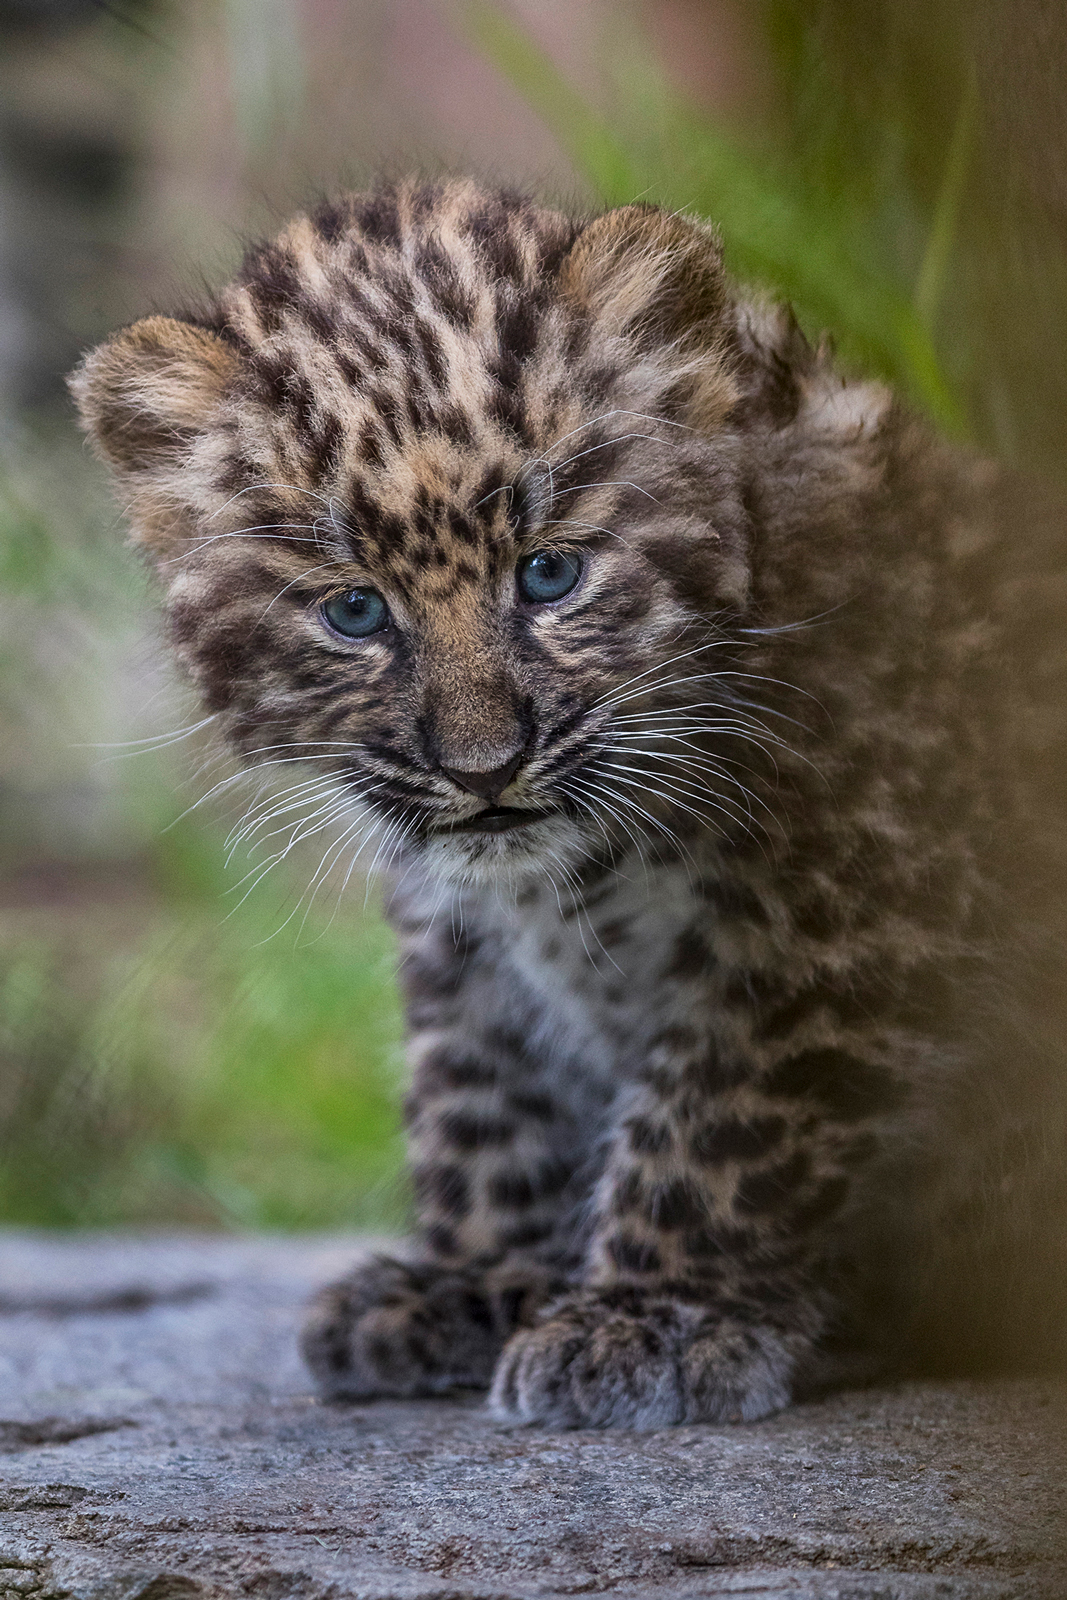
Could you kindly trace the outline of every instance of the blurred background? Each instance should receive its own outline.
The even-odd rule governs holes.
[[[362,184],[378,169],[471,170],[579,209],[643,198],[708,215],[722,226],[732,272],[790,299],[809,335],[831,331],[844,363],[888,377],[941,428],[1032,473],[1063,479],[1067,449],[1067,8],[1052,0],[318,0],[0,0],[0,1219],[35,1223],[297,1228],[401,1225],[406,1208],[397,1127],[401,1074],[390,940],[363,882],[341,892],[324,837],[307,838],[269,867],[289,836],[227,842],[250,797],[202,738],[195,706],[169,673],[158,643],[150,585],[76,430],[62,380],[83,349],[123,322],[174,305],[233,270],[243,244],[322,192]]]

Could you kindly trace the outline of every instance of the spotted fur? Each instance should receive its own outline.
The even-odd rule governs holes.
[[[709,228],[641,205],[577,220],[471,183],[409,181],[324,205],[248,255],[238,278],[195,314],[139,322],[87,357],[72,384],[89,431],[118,478],[137,535],[159,566],[175,650],[231,743],[252,766],[297,761],[293,801],[390,865],[389,911],[400,936],[414,1075],[407,1110],[420,1233],[413,1258],[366,1268],[319,1298],[304,1336],[307,1359],[328,1396],[412,1395],[489,1383],[499,1417],[564,1426],[754,1419],[812,1387],[924,1349],[950,1362],[1063,1352],[1062,813],[1064,571],[1056,519],[993,469],[942,448],[877,384],[843,379],[784,312],[732,292]],[[524,600],[515,572],[546,548],[579,557],[581,581],[551,605]],[[362,639],[331,632],[322,602],[362,587],[385,597],[390,625]]]

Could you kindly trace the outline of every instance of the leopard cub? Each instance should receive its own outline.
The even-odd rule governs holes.
[[[576,219],[471,181],[407,181],[324,204],[248,254],[236,279],[195,312],[140,321],[88,355],[72,382],[82,416],[164,581],[173,648],[235,751],[251,766],[292,761],[310,812],[330,796],[358,848],[386,862],[408,1009],[413,1084],[407,1103],[419,1236],[406,1257],[364,1265],[314,1303],[303,1349],[325,1396],[433,1395],[459,1385],[487,1386],[498,1418],[567,1427],[754,1420],[821,1385],[923,1357],[958,1366],[1063,1353],[1064,1197],[1061,1000],[1067,845],[1056,781],[1064,745],[1063,576],[1055,517],[1019,503],[1005,475],[937,444],[879,383],[845,380],[784,311],[732,289],[711,228],[643,204]]]

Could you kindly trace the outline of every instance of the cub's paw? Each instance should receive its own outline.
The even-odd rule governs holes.
[[[302,1353],[325,1398],[361,1399],[377,1396],[407,1397],[437,1395],[455,1386],[487,1387],[505,1335],[473,1274],[376,1258],[321,1292],[313,1302],[301,1338]]]
[[[617,1426],[646,1429],[688,1422],[752,1421],[788,1405],[796,1353],[789,1338],[776,1331],[717,1316],[713,1309],[631,1289],[580,1292],[548,1308],[541,1325],[515,1334],[503,1351],[492,1384],[490,1407],[499,1420],[561,1428]]]

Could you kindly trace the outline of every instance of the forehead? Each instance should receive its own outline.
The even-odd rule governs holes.
[[[228,441],[218,486],[232,495],[273,483],[275,504],[306,518],[310,502],[353,542],[353,555],[401,571],[467,563],[483,570],[507,534],[512,485],[553,440],[575,426],[584,406],[572,372],[582,329],[554,292],[559,262],[575,236],[575,224],[517,198],[486,196],[467,184],[407,186],[349,200],[292,224],[278,239],[250,254],[238,280],[219,299],[220,316],[242,352],[242,375],[223,422]]]

